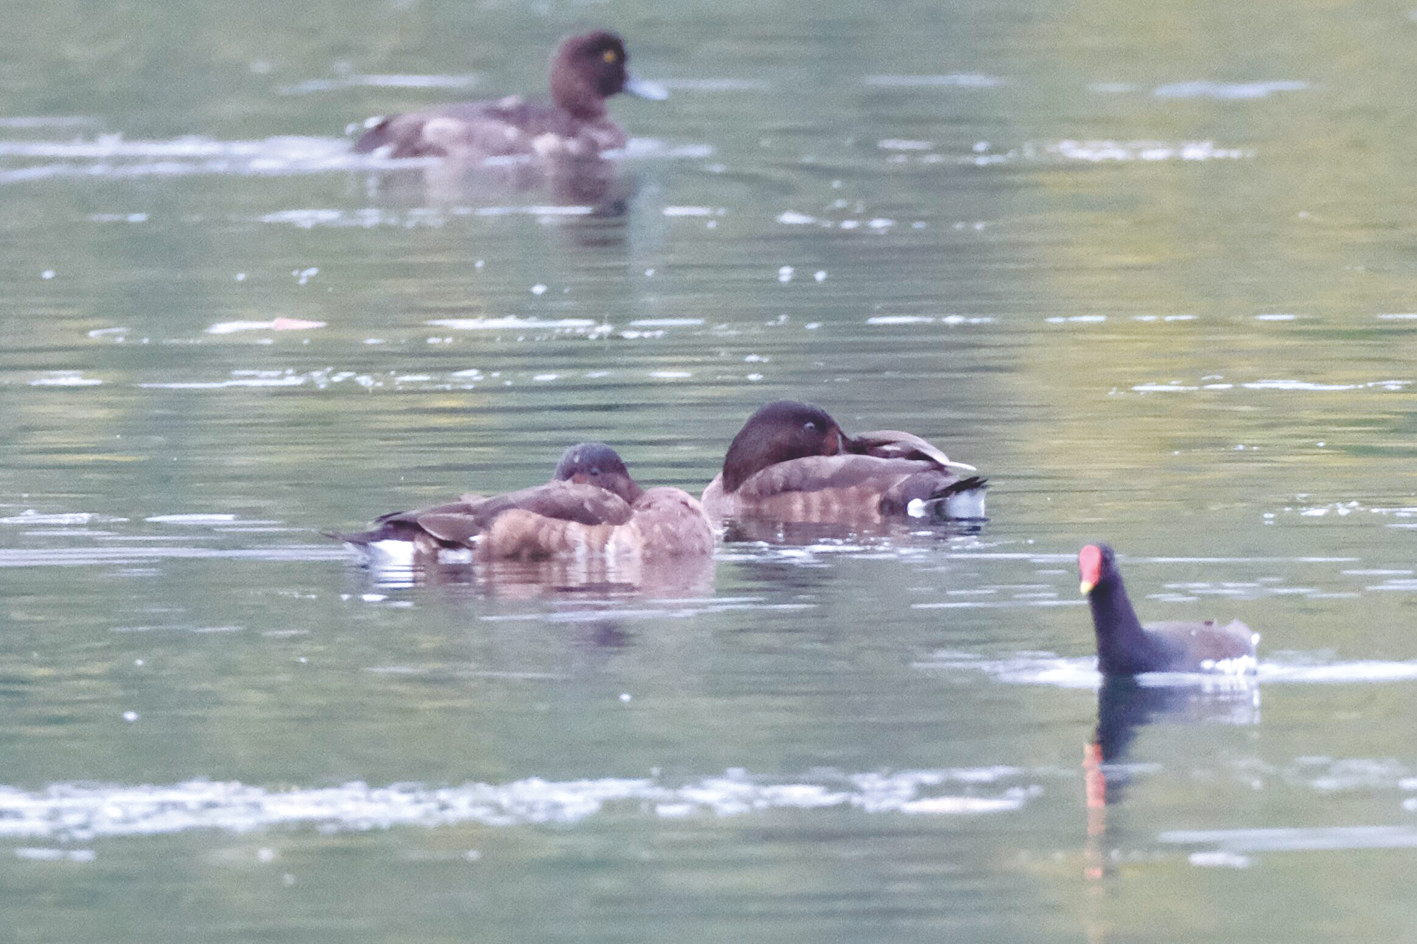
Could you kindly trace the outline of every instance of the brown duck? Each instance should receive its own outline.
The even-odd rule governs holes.
[[[524,155],[542,158],[593,158],[603,150],[625,147],[627,134],[607,115],[605,100],[621,91],[643,98],[662,101],[668,94],[657,85],[634,78],[627,69],[628,56],[621,38],[611,31],[598,30],[563,40],[552,59],[550,83],[553,102],[549,104],[512,96],[497,100],[458,103],[368,120],[354,148],[359,153],[377,152],[395,158],[434,156],[474,161],[501,156]]]
[[[953,518],[983,518],[986,480],[978,476],[960,477],[957,471],[974,472],[975,467],[949,459],[940,449],[914,434],[887,429],[849,437],[824,409],[795,401],[779,400],[763,406],[749,418],[729,446],[722,468],[700,499],[711,518],[755,518],[791,522],[871,524],[892,516],[933,516]]]
[[[466,559],[485,560],[537,560],[598,554],[661,557],[712,554],[714,531],[699,502],[680,489],[664,487],[642,489],[631,477],[620,455],[603,443],[583,443],[565,450],[549,483],[497,496],[464,495],[456,502],[413,511],[388,514],[376,519],[368,532],[326,534],[354,546],[373,558],[389,561]]]

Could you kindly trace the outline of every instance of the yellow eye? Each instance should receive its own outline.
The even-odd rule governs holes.
[[[604,51],[603,56],[603,60],[607,63],[615,63],[617,60],[617,53],[612,49]]]

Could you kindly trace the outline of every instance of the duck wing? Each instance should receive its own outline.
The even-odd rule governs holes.
[[[641,552],[647,557],[666,557],[711,555],[715,544],[715,534],[711,523],[700,502],[679,488],[657,487],[645,491],[633,505],[633,518],[631,524],[637,534]]]
[[[476,496],[464,496],[464,500],[420,509],[387,513],[374,519],[369,530],[361,532],[339,532],[325,531],[321,533],[334,539],[359,546],[366,546],[383,541],[415,541],[432,534],[422,523],[425,517],[467,516],[475,512],[475,504],[466,499],[480,499]]]
[[[534,561],[605,554],[638,556],[646,559],[710,555],[715,542],[712,526],[698,501],[678,489],[660,487],[648,490],[630,507],[629,515],[602,516],[596,520],[582,520],[571,516],[551,517],[525,507],[507,508],[495,517],[477,545],[479,555],[486,559]]]
[[[808,456],[774,464],[749,477],[736,491],[742,500],[761,500],[777,495],[838,489],[844,490],[874,487],[881,493],[901,479],[929,470],[929,464],[903,458],[881,458],[869,455],[836,455],[832,456]]]
[[[368,153],[388,147],[388,156],[398,158],[429,156],[462,156],[480,158],[531,153],[537,150],[536,139],[545,134],[573,137],[577,130],[570,116],[560,109],[542,102],[529,101],[519,96],[510,96],[504,99],[455,103],[386,117],[376,120],[355,143],[356,153]]]
[[[914,434],[896,430],[880,430],[863,433],[851,438],[847,445],[849,452],[883,458],[920,460],[932,462],[943,468],[976,471],[975,467],[949,459],[945,453],[933,444]]]
[[[932,463],[902,459],[889,459],[863,455],[805,456],[775,464],[749,477],[733,494],[724,496],[722,515],[760,518],[788,522],[813,522],[861,525],[880,522],[882,515],[882,497],[901,481],[920,473],[939,471]]]
[[[364,547],[384,540],[424,542],[431,538],[437,544],[448,547],[471,546],[501,515],[513,510],[521,510],[534,517],[555,521],[569,521],[585,525],[622,524],[631,519],[630,505],[622,498],[598,486],[558,481],[488,498],[467,493],[458,501],[416,510],[390,513],[376,518],[370,530],[363,532],[323,532],[335,539]]]
[[[469,154],[483,157],[519,153],[529,149],[515,123],[520,115],[537,107],[515,97],[497,101],[479,101],[456,103],[389,116],[374,120],[353,147],[357,153],[368,153],[387,148],[389,157],[399,158]]]
[[[629,520],[632,512],[630,504],[614,493],[595,485],[556,480],[548,483],[484,500],[475,506],[474,514],[483,528],[487,526],[497,517],[513,509],[519,509],[544,518],[575,522],[586,525],[623,524]]]

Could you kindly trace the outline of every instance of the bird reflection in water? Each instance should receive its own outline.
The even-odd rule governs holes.
[[[1134,775],[1143,768],[1128,760],[1134,743],[1143,726],[1164,720],[1187,724],[1218,724],[1249,725],[1259,723],[1259,690],[1253,676],[1179,675],[1106,676],[1098,693],[1098,718],[1094,739],[1084,747],[1084,775],[1087,815],[1086,872],[1088,879],[1100,879],[1111,874],[1111,850],[1119,844],[1108,819],[1108,810],[1121,804]]]
[[[449,213],[495,214],[501,212],[531,212],[517,203],[526,199],[551,205],[543,215],[556,220],[556,229],[577,245],[587,246],[623,243],[623,231],[639,184],[636,175],[621,172],[619,160],[588,156],[563,158],[553,161],[530,161],[517,157],[470,161],[417,159],[415,167],[399,166],[368,173],[366,180],[366,199],[395,206],[440,208]]]
[[[723,541],[745,543],[752,542],[785,547],[804,547],[821,544],[886,544],[906,546],[980,534],[986,522],[982,520],[938,519],[894,519],[866,522],[781,521],[768,519],[741,519],[731,518],[724,521]]]
[[[646,559],[638,555],[592,556],[582,559],[553,559],[537,561],[498,560],[464,564],[421,561],[412,566],[371,567],[363,571],[379,591],[428,586],[463,588],[476,596],[505,600],[529,600],[548,596],[571,595],[587,599],[610,599],[627,596],[657,599],[699,598],[713,594],[715,563],[711,556],[697,555]]]

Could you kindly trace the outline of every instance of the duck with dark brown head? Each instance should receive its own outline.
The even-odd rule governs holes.
[[[369,531],[349,533],[327,532],[328,536],[352,545],[371,559],[392,563],[438,562],[442,560],[537,560],[593,554],[627,554],[651,557],[712,554],[714,532],[698,501],[677,488],[658,487],[645,490],[634,481],[620,456],[604,443],[580,443],[564,452],[549,483],[496,496],[463,495],[458,501],[429,508],[380,516]]]
[[[887,429],[849,437],[829,414],[818,407],[792,400],[778,400],[756,410],[731,442],[721,470],[702,495],[703,506],[713,519],[754,518],[780,521],[855,524],[878,523],[889,516],[930,516],[952,518],[984,518],[985,479],[974,475],[961,478],[960,472],[976,472],[973,466],[951,460],[939,449],[916,435]]]
[[[625,147],[627,135],[609,116],[604,101],[622,92],[646,99],[663,100],[668,94],[658,85],[635,78],[627,69],[628,55],[621,37],[607,30],[598,30],[564,39],[552,58],[550,83],[553,103],[528,101],[516,95],[496,100],[457,103],[365,121],[354,151],[398,158],[438,156],[466,161],[518,155],[544,159],[597,157],[601,151]]]

